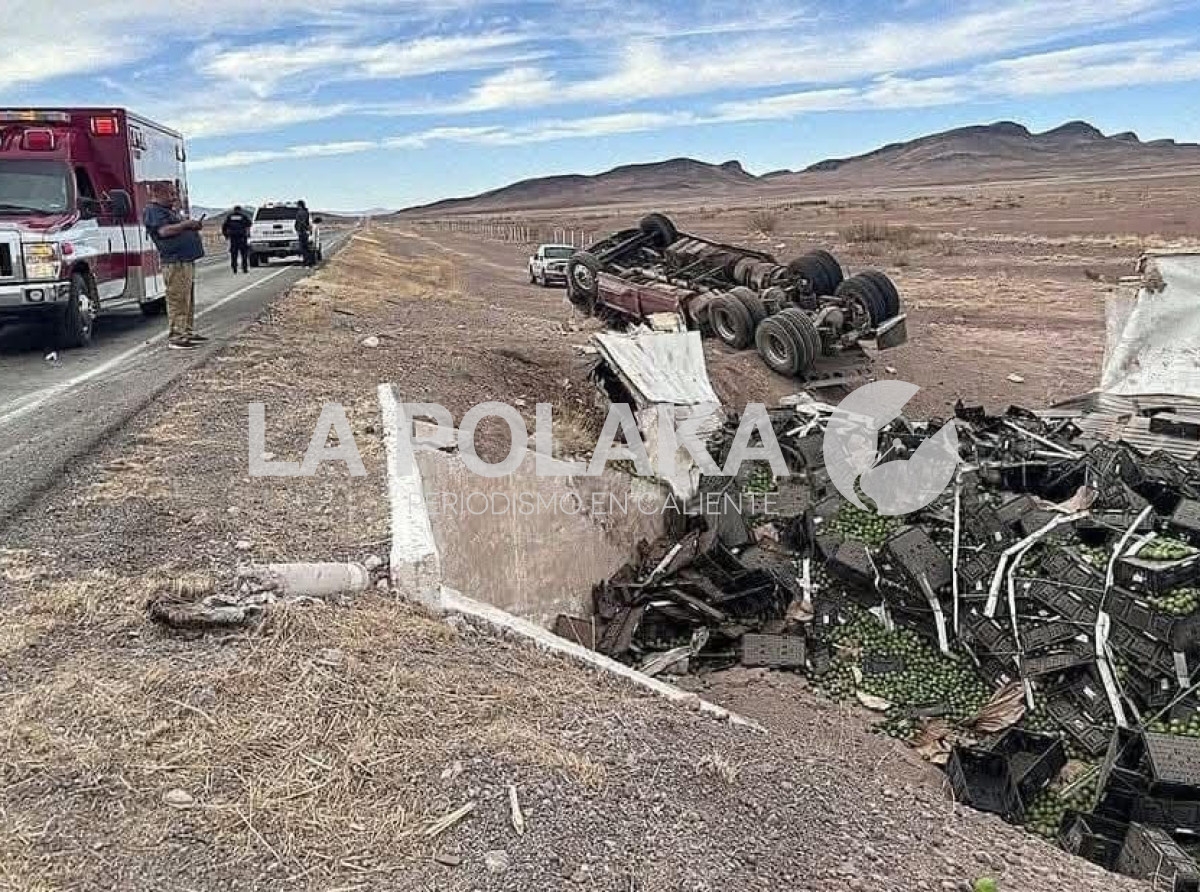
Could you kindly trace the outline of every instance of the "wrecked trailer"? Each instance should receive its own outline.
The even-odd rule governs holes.
[[[1174,341],[1163,328],[1200,334],[1200,254],[1144,257],[1137,298],[1113,301],[1101,390],[1040,412],[1011,408],[997,415],[960,404],[954,410],[961,462],[950,486],[924,508],[899,517],[856,508],[838,493],[824,464],[823,433],[837,410],[804,395],[769,416],[790,473],[776,478],[766,466],[742,469],[735,478],[700,478],[695,502],[719,493],[718,509],[683,513],[660,542],[644,544],[633,562],[594,590],[593,617],[578,622],[596,629],[592,647],[652,673],[706,672],[740,663],[803,673],[813,686],[834,698],[857,702],[880,715],[879,729],[945,767],[958,800],[997,813],[1110,870],[1154,880],[1164,889],[1196,889],[1200,874],[1193,859],[1200,848],[1200,379],[1193,374],[1196,337]],[[899,417],[877,435],[891,447],[879,462],[903,461],[942,429],[942,421],[915,422]],[[710,454],[722,461],[738,423],[730,417],[710,441]]]
[[[721,243],[679,231],[665,214],[649,214],[636,229],[621,230],[569,258],[567,271],[568,299],[587,313],[617,324],[644,322],[655,314],[668,313],[681,317],[689,328],[716,337],[736,350],[754,347],[771,370],[787,376],[809,379],[847,370],[847,364],[864,365],[861,341],[873,341],[876,349],[886,349],[906,342],[906,322],[897,288],[883,272],[867,271],[846,279],[840,263],[825,250],[812,251],[783,266],[767,253]]]

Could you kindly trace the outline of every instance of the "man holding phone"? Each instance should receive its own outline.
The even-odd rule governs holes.
[[[168,348],[176,350],[192,350],[208,339],[194,332],[194,303],[195,261],[205,255],[200,232],[203,227],[204,216],[199,220],[185,219],[179,212],[179,193],[174,184],[168,181],[157,181],[150,186],[150,201],[143,214],[143,225],[158,251],[163,270],[166,288],[166,301],[169,325]]]

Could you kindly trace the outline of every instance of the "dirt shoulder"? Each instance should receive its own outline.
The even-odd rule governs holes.
[[[194,371],[119,437],[76,465],[58,489],[6,533],[0,560],[0,815],[0,888],[19,890],[142,890],[673,889],[952,890],[982,875],[997,877],[1004,892],[1138,889],[988,817],[954,806],[927,780],[890,768],[894,745],[827,710],[767,734],[714,723],[510,641],[433,621],[380,592],[341,602],[277,608],[253,631],[195,637],[166,632],[146,621],[145,602],[180,579],[220,587],[245,560],[359,558],[387,551],[376,384],[394,380],[407,398],[434,398],[456,411],[483,398],[560,400],[582,388],[573,347],[583,336],[564,320],[560,293],[506,292],[473,267],[463,274],[413,239],[368,230],[210,364]],[[368,474],[358,478],[331,464],[314,478],[250,478],[247,473],[247,404],[266,404],[269,449],[277,460],[300,460],[323,402],[345,405]],[[528,830],[521,836],[512,825],[515,794]]]

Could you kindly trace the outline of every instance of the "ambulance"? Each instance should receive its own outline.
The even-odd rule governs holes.
[[[182,214],[188,214],[185,143],[180,134],[118,107],[0,110],[0,325],[17,321],[41,320],[53,327],[59,347],[83,347],[89,345],[99,313],[137,308],[149,316],[165,313],[165,285],[157,254],[140,221],[155,183],[172,183],[180,194]]]

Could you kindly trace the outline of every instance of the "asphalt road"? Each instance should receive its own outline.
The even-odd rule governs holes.
[[[0,544],[5,526],[42,491],[54,487],[64,468],[126,422],[189,369],[200,364],[257,318],[264,306],[308,274],[298,263],[280,261],[234,276],[224,255],[198,264],[196,293],[197,331],[213,339],[194,352],[169,351],[166,346],[166,317],[146,318],[136,309],[99,317],[93,342],[88,348],[60,352],[53,361],[48,357],[44,330],[29,325],[0,328]],[[349,236],[340,232],[326,239],[326,257],[338,249]]]

